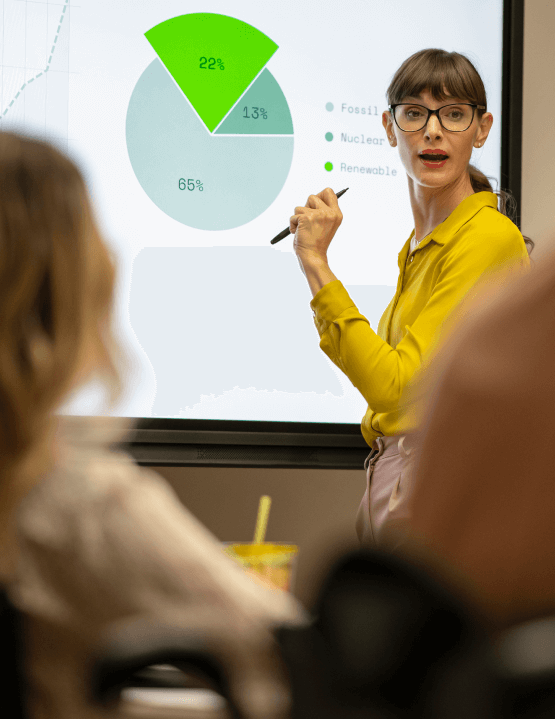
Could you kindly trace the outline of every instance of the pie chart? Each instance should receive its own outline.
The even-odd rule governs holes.
[[[139,184],[153,203],[171,218],[189,227],[206,230],[227,230],[246,224],[262,214],[278,196],[288,176],[293,156],[293,125],[288,103],[277,81],[266,66],[278,47],[268,36],[245,22],[225,15],[209,13],[192,13],[168,19],[144,33],[157,56],[145,69],[132,91],[126,116],[126,141],[130,162]]]

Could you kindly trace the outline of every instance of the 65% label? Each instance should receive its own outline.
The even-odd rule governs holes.
[[[202,192],[204,188],[201,180],[189,179],[180,178],[178,184],[179,190],[186,191],[184,190],[193,191],[197,189]]]

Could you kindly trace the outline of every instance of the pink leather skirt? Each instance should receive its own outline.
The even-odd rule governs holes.
[[[408,517],[408,497],[414,457],[415,441],[409,434],[377,438],[372,445],[372,450],[364,463],[367,474],[367,484],[365,493],[360,504],[356,520],[356,530],[361,545],[376,547],[395,545],[395,534],[397,529],[402,527]]]

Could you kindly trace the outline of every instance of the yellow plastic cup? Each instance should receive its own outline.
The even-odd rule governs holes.
[[[278,589],[285,591],[292,591],[298,551],[298,546],[291,544],[280,544],[265,542],[257,544],[253,543],[241,543],[225,542],[223,550],[245,569],[251,570],[265,579]]]

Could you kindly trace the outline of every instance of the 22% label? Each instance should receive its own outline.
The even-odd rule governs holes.
[[[179,190],[185,191],[183,190],[193,191],[197,189],[202,192],[204,188],[201,180],[188,179],[180,178],[179,181]]]
[[[199,68],[202,69],[214,70],[216,69],[225,70],[225,67],[221,58],[209,58],[202,56],[199,61],[200,63]]]

